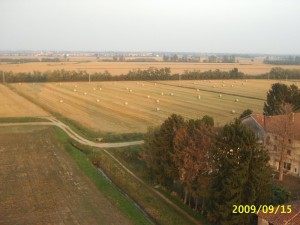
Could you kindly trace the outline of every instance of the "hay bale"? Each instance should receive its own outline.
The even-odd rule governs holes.
[[[234,87],[234,85],[231,85],[231,87]]]
[[[77,85],[76,85],[73,87],[77,88]]]
[[[128,105],[128,102],[123,103],[126,105]]]
[[[234,114],[235,114],[235,110],[232,110],[231,113]]]
[[[220,94],[219,96],[221,99],[222,95],[222,94]]]
[[[141,85],[144,86],[144,84]]]
[[[147,96],[148,100],[150,97],[148,94]]]
[[[63,103],[63,100],[61,98],[60,103]]]
[[[162,91],[161,93],[162,97],[164,94]]]
[[[75,89],[72,91],[76,92],[78,90]]]
[[[126,86],[126,90],[129,90],[128,86],[127,88]]]
[[[223,85],[222,83],[222,87],[225,87],[224,83]]]
[[[235,102],[238,102],[239,100],[240,99],[235,99]]]
[[[155,83],[155,87],[157,84],[158,83]]]
[[[161,109],[158,107],[155,109],[158,111]]]
[[[96,88],[94,86],[93,90],[96,91]]]
[[[201,90],[197,89],[195,90],[198,92]]]
[[[103,88],[99,88],[100,92],[102,89]]]
[[[98,99],[95,101],[100,102],[100,100]]]
[[[215,85],[213,85],[213,88],[215,88]]]
[[[197,98],[200,100],[201,98],[201,96],[199,94]]]
[[[132,89],[130,89],[129,92],[132,92]]]
[[[60,86],[62,86],[62,83],[59,83]]]
[[[172,96],[175,94],[171,93],[169,94]]]
[[[160,102],[158,98],[156,101],[158,104]]]
[[[84,95],[87,95],[86,91],[85,93],[84,91]]]

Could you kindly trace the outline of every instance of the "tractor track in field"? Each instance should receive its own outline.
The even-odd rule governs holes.
[[[220,91],[216,91],[203,89],[199,87],[196,88],[196,89],[199,89],[200,91],[214,93],[227,95],[236,97],[240,97],[245,98],[257,100],[266,101],[266,99],[255,97],[247,96],[238,94],[234,94]],[[162,83],[158,81],[147,81],[150,83],[155,83],[168,86],[177,87],[187,89],[195,89],[195,88],[196,87],[190,87],[178,85],[172,84]]]

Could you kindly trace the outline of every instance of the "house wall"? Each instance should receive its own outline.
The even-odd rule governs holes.
[[[285,160],[284,160],[286,164],[285,172],[292,175],[300,177],[300,142],[299,140],[290,139],[288,144],[287,146],[287,150]],[[269,153],[270,157],[270,164],[273,168],[277,169],[279,168],[279,164],[281,148],[280,139],[281,137],[278,135],[270,133],[265,133],[264,142],[264,144]],[[292,165],[291,166],[290,169],[288,164]]]

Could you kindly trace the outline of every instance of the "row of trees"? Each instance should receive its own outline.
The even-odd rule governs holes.
[[[0,58],[0,62],[5,62],[17,64],[18,63],[22,63],[39,62],[60,62],[60,59],[58,58],[40,58],[42,59],[34,58],[20,58],[16,59],[12,58]]]
[[[279,80],[288,79],[300,79],[300,70],[285,70],[281,68],[274,68],[267,74],[255,76],[251,75],[251,76],[246,75],[235,68],[229,71],[211,70],[202,72],[200,71],[185,71],[181,74],[171,74],[171,69],[167,67],[159,69],[157,68],[151,67],[145,70],[138,69],[129,71],[127,74],[123,74],[115,76],[111,75],[108,71],[102,73],[98,72],[90,74],[93,81],[113,81],[120,80],[118,81],[127,80],[178,80],[179,78],[183,80],[220,79],[281,79]],[[52,70],[54,71],[50,71],[42,72],[36,71],[27,73],[23,72],[18,73],[10,72],[0,72],[0,74],[4,73],[6,78],[6,82],[50,82],[73,81],[87,81],[89,74],[85,71]]]
[[[255,218],[250,214],[232,214],[233,205],[255,205],[272,203],[272,198],[271,171],[268,165],[269,158],[265,149],[256,142],[256,138],[254,133],[244,127],[238,119],[222,128],[217,128],[213,127],[213,119],[205,115],[202,119],[185,121],[180,115],[172,114],[160,127],[149,129],[145,141],[145,152],[143,157],[147,164],[149,175],[154,182],[161,185],[170,191],[175,191],[183,198],[183,202],[204,214],[211,220],[220,224],[228,224],[232,225],[239,224],[251,224]]]

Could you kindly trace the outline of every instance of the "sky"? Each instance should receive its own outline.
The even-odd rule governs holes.
[[[222,53],[300,54],[300,0],[294,0],[147,0],[16,0],[0,0],[0,50],[28,50],[83,51],[142,51]]]

